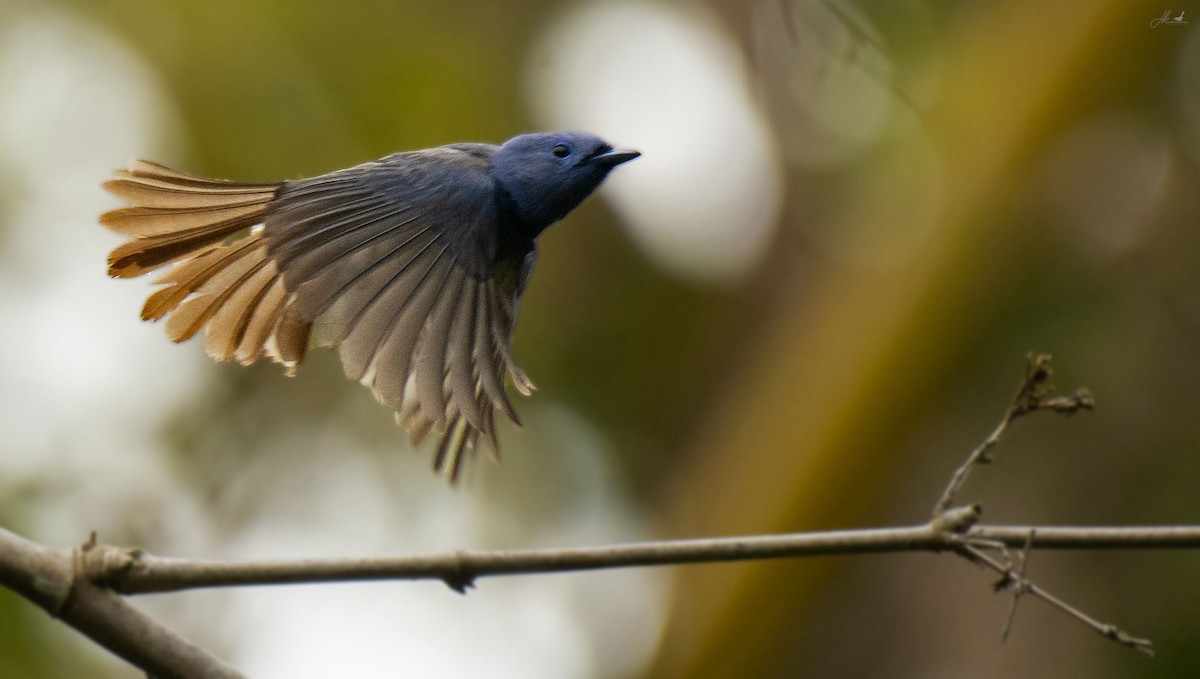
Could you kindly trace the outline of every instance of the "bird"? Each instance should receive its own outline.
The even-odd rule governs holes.
[[[521,133],[501,144],[461,143],[404,152],[310,178],[254,184],[202,177],[140,159],[117,171],[101,186],[128,205],[101,214],[99,223],[128,240],[108,254],[108,275],[127,279],[163,269],[141,311],[143,321],[165,320],[167,337],[178,344],[204,330],[206,352],[215,359],[248,365],[266,356],[294,375],[312,345],[336,349],[346,377],[368,386],[378,401],[392,409],[416,449],[434,430],[442,436],[432,466],[457,482],[466,456],[484,436],[497,458],[496,410],[520,427],[521,421],[506,393],[505,372],[518,392],[529,397],[535,386],[514,359],[511,341],[518,308],[537,257],[536,237],[583,202],[616,167],[640,156],[639,151],[615,148],[597,136],[581,132]]]

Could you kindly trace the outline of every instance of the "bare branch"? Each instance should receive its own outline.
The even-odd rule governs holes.
[[[1000,573],[996,591],[1012,589],[1013,598],[1003,631],[1007,639],[1019,599],[1028,593],[1067,613],[1109,639],[1152,655],[1151,643],[1090,617],[1029,581],[1026,573],[1032,549],[1200,549],[1200,526],[1083,527],[980,526],[980,506],[952,506],[971,469],[990,460],[990,452],[1013,420],[1038,409],[1070,414],[1095,405],[1085,388],[1069,396],[1048,398],[1049,355],[1030,357],[1024,381],[999,424],[955,472],[925,525],[779,535],[660,541],[555,549],[462,552],[389,558],[240,561],[204,561],[157,557],[138,550],[95,544],[94,536],[77,550],[48,550],[0,528],[0,585],[10,588],[155,677],[237,677],[241,675],[132,608],[119,594],[180,591],[198,588],[382,580],[439,579],[458,592],[465,592],[479,577],[620,568],[890,552],[952,552]],[[986,550],[1001,551],[1004,560],[993,558]],[[1009,548],[1021,548],[1015,560]]]
[[[411,557],[282,561],[196,561],[162,558],[144,554],[116,572],[94,573],[121,593],[131,594],[211,587],[382,580],[442,580],[460,593],[481,577],[699,563],[724,562],[807,556],[912,551],[938,551],[954,548],[944,533],[929,525],[880,529],[839,531],[770,536],[756,536],[644,542],[585,547],[498,551],[463,551]]]
[[[239,561],[214,561],[165,558],[111,546],[99,546],[89,551],[86,565],[88,577],[126,594],[179,591],[197,588],[385,580],[442,580],[460,592],[480,577],[637,567],[873,553],[956,550],[962,539],[974,545],[1048,549],[1200,549],[1200,526],[1139,527],[1135,528],[1101,527],[951,526],[949,530],[937,521],[924,525],[875,529],[646,542],[584,547],[497,551],[465,551],[404,557]]]
[[[1070,527],[1038,526],[978,526],[966,534],[974,542],[978,539],[991,540],[1012,547],[1022,547],[1030,530],[1036,532],[1030,546],[1037,549],[1090,550],[1119,549],[1123,550],[1146,549],[1200,549],[1200,526],[1179,526]]]
[[[110,589],[95,585],[83,576],[83,562],[95,544],[91,541],[74,550],[50,550],[0,528],[0,584],[16,592],[125,660],[158,679],[185,679],[202,677],[218,679],[236,679],[242,675],[188,641],[155,622]]]
[[[579,548],[500,551],[464,551],[432,555],[390,558],[277,561],[196,561],[155,557],[136,550],[90,544],[76,551],[51,551],[0,529],[0,583],[28,598],[139,667],[156,669],[157,677],[196,676],[188,668],[206,667],[204,676],[231,677],[239,675],[147,618],[116,595],[215,587],[376,580],[440,579],[461,593],[479,577],[634,567],[872,553],[956,550],[982,555],[978,562],[1000,566],[998,572],[1011,574],[1011,568],[990,560],[979,548],[1102,549],[1200,549],[1200,526],[1124,527],[1076,527],[970,526],[977,516],[971,508],[959,508],[925,525],[879,529],[635,543]],[[1094,620],[1068,606],[1064,609],[1118,642],[1142,649],[1147,643]],[[1028,582],[1036,596],[1061,608],[1066,604]]]

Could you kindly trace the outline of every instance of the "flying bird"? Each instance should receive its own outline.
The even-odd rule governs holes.
[[[346,169],[306,179],[268,183],[245,183],[197,177],[140,159],[102,185],[130,206],[103,213],[99,222],[130,240],[109,253],[108,275],[126,279],[170,266],[154,282],[164,285],[147,299],[140,315],[147,321],[165,318],[168,338],[179,343],[204,330],[206,352],[216,359],[250,364],[265,356],[283,364],[292,375],[312,344],[337,348],[346,376],[367,386],[409,432],[414,448],[434,430],[442,435],[433,468],[457,480],[465,456],[483,435],[497,452],[495,411],[521,424],[505,390],[505,372],[519,392],[529,396],[534,385],[514,360],[511,342],[518,306],[536,259],[536,236],[585,200],[616,166],[640,156],[637,151],[616,149],[594,135],[572,132],[520,134],[501,145],[463,143],[399,153]]]

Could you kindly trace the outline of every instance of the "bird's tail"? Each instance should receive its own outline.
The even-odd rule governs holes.
[[[100,222],[113,231],[133,239],[112,251],[108,259],[108,275],[124,278],[138,276],[169,264],[175,265],[155,282],[168,285],[148,297],[141,314],[145,320],[157,320],[167,316],[166,332],[174,342],[184,341],[206,327],[206,349],[214,358],[251,363],[265,353],[274,353],[269,345],[287,297],[281,274],[268,256],[266,242],[254,227],[259,225],[282,183],[252,184],[200,178],[145,161],[135,161],[128,170],[119,170],[103,187],[131,205],[102,214]]]

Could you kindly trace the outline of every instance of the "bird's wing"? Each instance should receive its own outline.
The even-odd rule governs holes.
[[[519,421],[505,393],[502,376],[507,369],[518,389],[527,394],[532,386],[513,358],[510,344],[517,303],[529,271],[523,269],[531,246],[511,255],[500,253],[495,192],[488,159],[489,147],[480,145],[409,152],[316,178],[286,183],[268,209],[263,233],[268,255],[280,270],[289,298],[273,334],[273,352],[289,366],[301,362],[310,340],[338,348],[346,375],[370,387],[378,400],[394,409],[417,446],[433,429],[444,434],[434,466],[456,477],[465,451],[483,434],[496,444],[494,413],[497,408]]]
[[[205,330],[207,351],[217,359],[250,363],[267,354],[293,368],[304,358],[311,340],[339,348],[346,374],[370,387],[380,401],[392,407],[417,444],[433,429],[444,432],[435,466],[457,476],[465,451],[483,435],[496,442],[494,415],[497,408],[519,423],[503,385],[506,369],[520,392],[528,394],[533,386],[512,357],[511,338],[518,302],[533,259],[533,243],[503,242],[498,233],[495,194],[488,161],[492,146],[458,145],[402,154],[312,179],[270,184],[244,184],[197,177],[139,160],[104,185],[131,205],[102,215],[104,225],[131,239],[109,255],[109,274],[127,278],[173,264],[156,282],[167,284],[148,298],[141,314],[150,321],[166,317],[167,334],[177,343]]]

